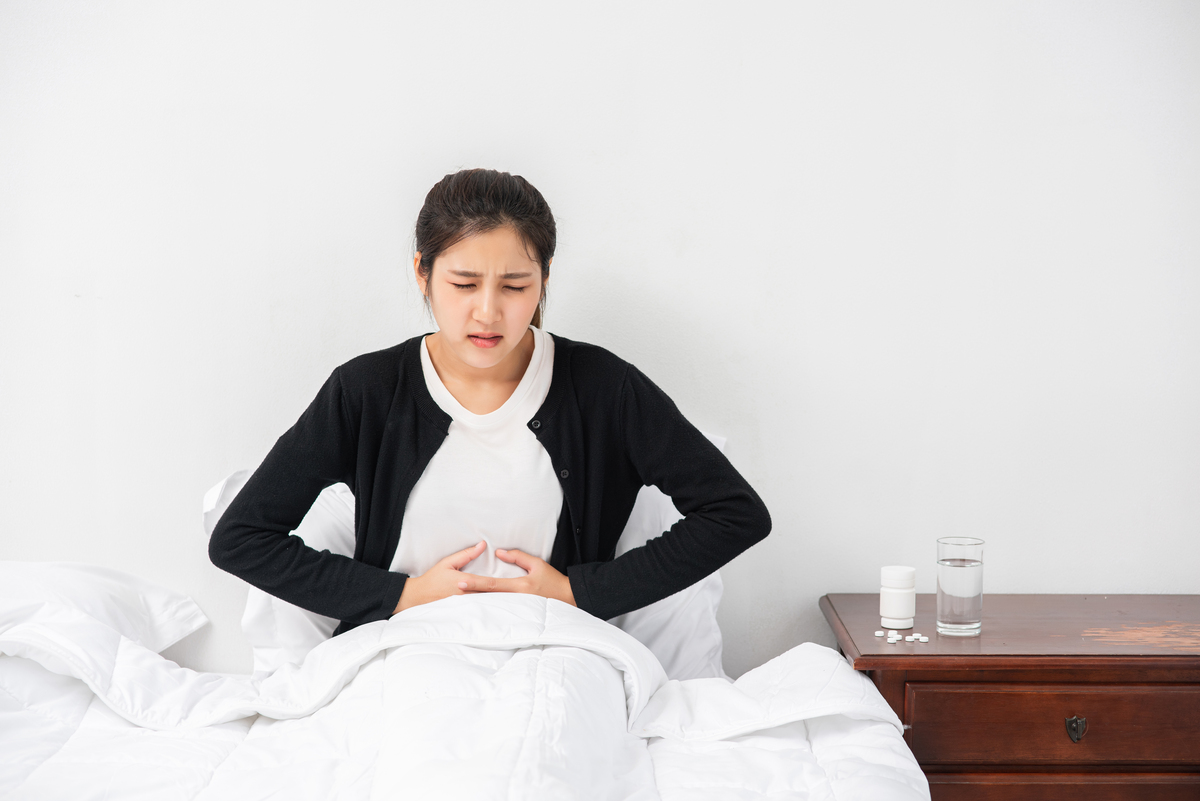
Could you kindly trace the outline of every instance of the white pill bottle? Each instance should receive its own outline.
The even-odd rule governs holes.
[[[906,566],[886,566],[881,568],[880,611],[882,626],[887,629],[911,629],[914,625],[916,599],[915,582],[915,568]]]

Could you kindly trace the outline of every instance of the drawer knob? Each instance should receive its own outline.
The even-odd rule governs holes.
[[[1074,716],[1065,719],[1067,732],[1072,742],[1078,743],[1086,733],[1087,729],[1087,719],[1082,717]]]

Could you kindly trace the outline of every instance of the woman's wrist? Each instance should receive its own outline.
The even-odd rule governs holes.
[[[569,577],[564,572],[563,577],[563,589],[560,600],[577,607],[574,596]]]
[[[403,610],[415,605],[413,600],[418,589],[414,583],[418,577],[414,576],[409,576],[405,581],[402,592],[395,609],[392,614],[396,614]]]

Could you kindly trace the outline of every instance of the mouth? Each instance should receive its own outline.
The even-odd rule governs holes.
[[[476,334],[472,335],[468,335],[468,339],[477,347],[484,348],[490,348],[494,347],[500,342],[503,337],[499,334]]]

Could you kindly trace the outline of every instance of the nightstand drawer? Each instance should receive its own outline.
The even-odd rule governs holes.
[[[920,764],[1027,765],[1069,764],[1200,765],[1200,685],[1088,685],[1068,684],[930,683],[910,682],[906,686],[905,723],[911,725],[910,744]],[[1075,717],[1086,720],[1086,727],[1075,725],[1078,742],[1072,740],[1066,720]]]

